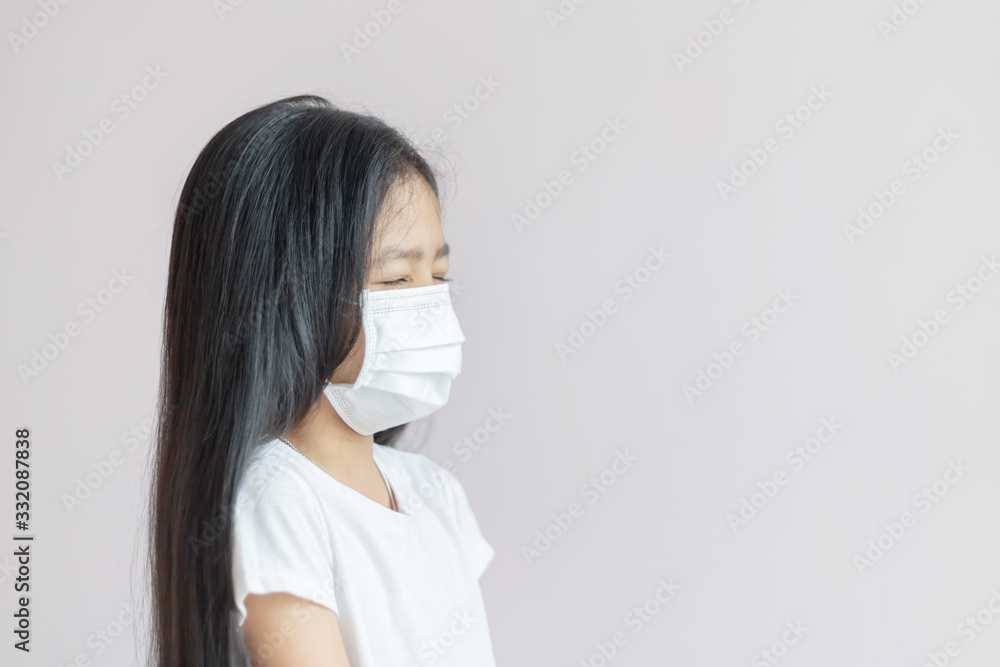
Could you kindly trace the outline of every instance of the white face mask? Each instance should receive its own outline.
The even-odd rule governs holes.
[[[461,345],[465,339],[452,305],[448,283],[422,287],[362,291],[361,305],[365,339],[364,361],[354,384],[326,382],[324,393],[343,420],[358,433],[368,435],[427,416],[447,402],[452,381],[461,371]]]

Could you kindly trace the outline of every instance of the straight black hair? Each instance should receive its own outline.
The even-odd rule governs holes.
[[[253,449],[293,429],[321,396],[324,385],[358,340],[361,330],[360,299],[376,237],[376,220],[391,188],[415,171],[439,194],[432,168],[404,136],[374,116],[339,109],[321,96],[301,95],[277,100],[241,115],[218,132],[200,152],[184,184],[175,214],[164,310],[163,342],[150,509],[151,664],[160,667],[249,666],[249,653],[237,620],[232,577],[231,519],[239,483]],[[406,424],[375,434],[375,442],[394,447]]]

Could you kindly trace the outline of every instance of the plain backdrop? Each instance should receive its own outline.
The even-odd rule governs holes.
[[[449,404],[415,428],[402,447],[452,465],[497,556],[481,581],[499,665],[925,665],[934,657],[964,667],[993,664],[1000,653],[1000,523],[1000,392],[997,182],[1000,54],[1000,5],[986,0],[795,2],[791,0],[471,3],[413,0],[331,3],[292,1],[69,2],[10,0],[0,12],[5,44],[0,50],[0,310],[4,321],[0,389],[0,517],[2,664],[69,665],[81,655],[97,666],[138,665],[143,654],[149,425],[155,409],[166,264],[173,214],[184,177],[207,140],[235,116],[280,97],[315,92],[346,108],[379,115],[418,144],[441,173],[443,222],[457,288],[454,303],[468,342]],[[32,653],[14,651],[14,432],[31,428]]]

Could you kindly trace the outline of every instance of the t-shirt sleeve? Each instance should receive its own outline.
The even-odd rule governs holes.
[[[467,561],[476,579],[480,578],[495,556],[495,551],[482,534],[480,527],[470,505],[466,494],[459,480],[450,472],[441,467],[441,470],[451,482],[453,508],[456,519],[457,529]]]
[[[305,485],[292,475],[282,473],[274,476],[267,485],[251,498],[239,496],[233,515],[233,578],[240,625],[246,617],[245,596],[250,593],[261,594],[275,592],[286,592],[338,611],[334,591],[332,548],[327,527],[318,501]]]

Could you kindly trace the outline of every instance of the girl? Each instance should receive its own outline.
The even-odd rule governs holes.
[[[460,371],[463,334],[451,305],[448,281],[449,249],[442,235],[436,180],[428,164],[402,135],[374,117],[340,110],[321,97],[306,95],[279,100],[244,114],[224,127],[201,151],[184,185],[175,220],[167,286],[150,551],[153,592],[153,664],[163,667],[254,665],[309,667],[495,666],[479,580],[495,553],[480,531],[459,480],[425,456],[393,448],[406,424],[431,413],[447,401],[451,382]]]

